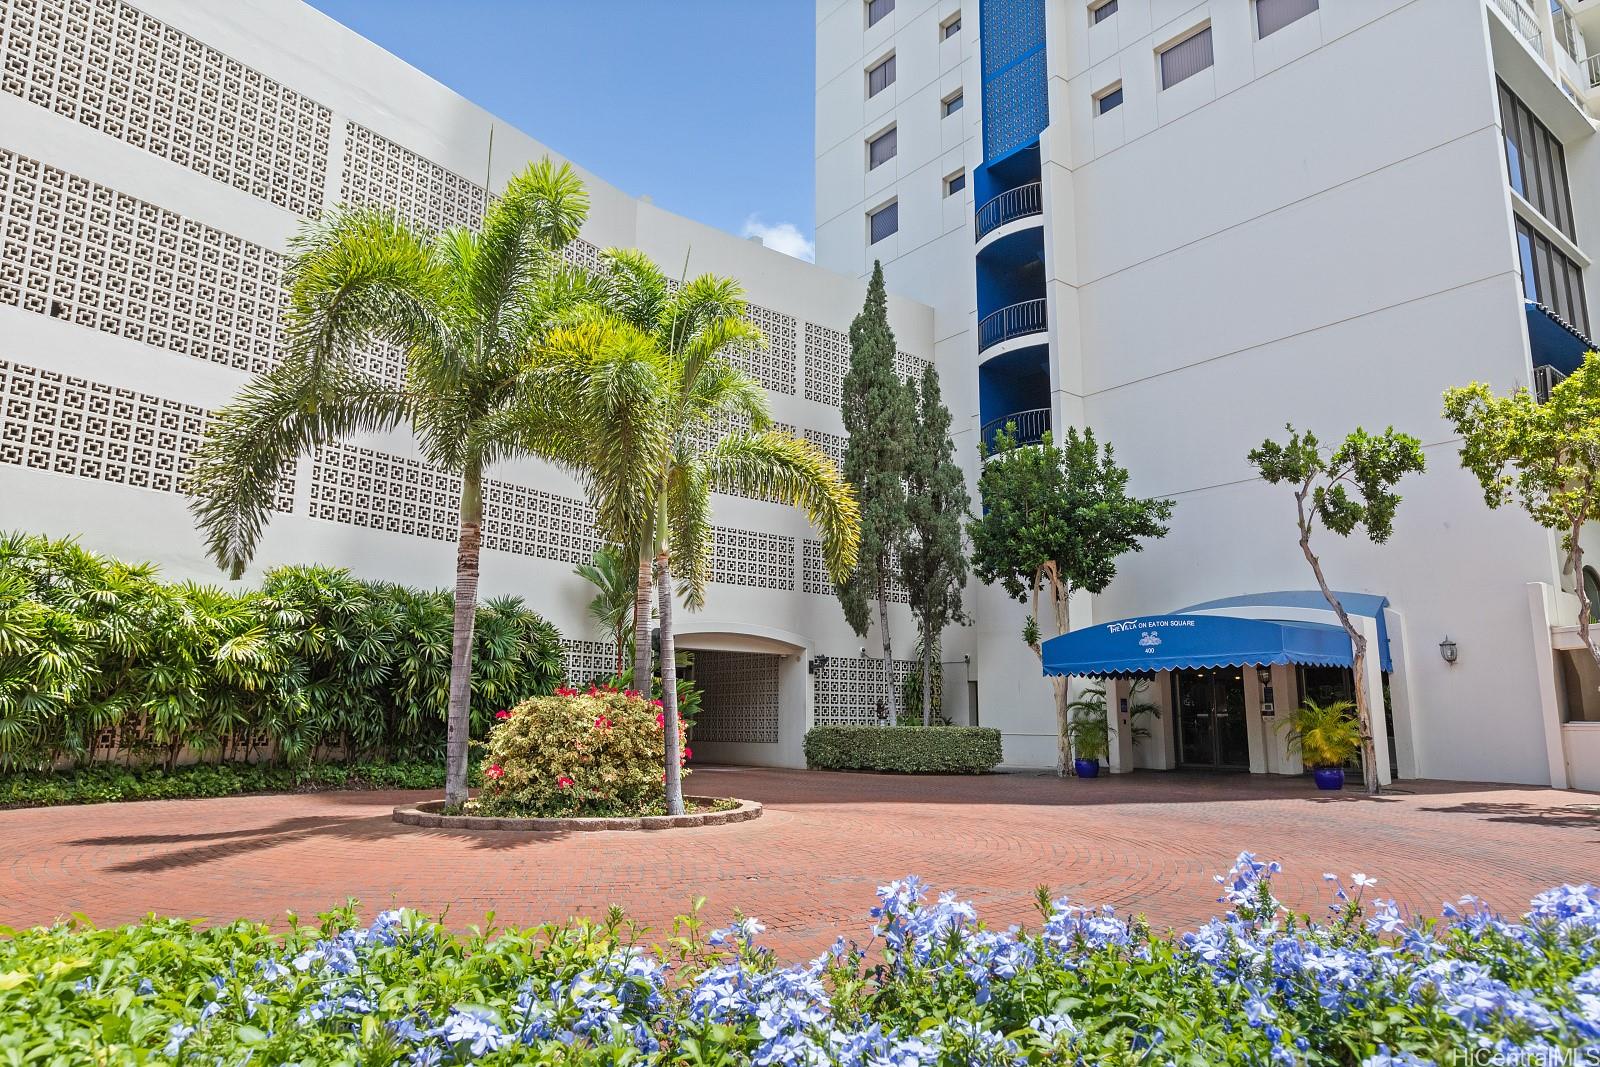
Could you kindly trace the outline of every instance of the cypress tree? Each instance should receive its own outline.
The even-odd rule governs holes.
[[[969,570],[963,547],[963,523],[970,510],[970,497],[962,471],[954,460],[954,446],[949,435],[952,418],[942,399],[937,371],[929,364],[921,380],[905,476],[908,535],[900,553],[900,570],[919,629],[922,660],[922,724],[932,725],[933,658],[945,627],[965,622],[961,592]]]
[[[869,629],[871,604],[875,601],[882,640],[883,690],[890,724],[898,719],[887,603],[896,552],[904,540],[908,526],[905,478],[910,441],[908,431],[915,417],[911,389],[895,374],[895,340],[888,323],[886,290],[881,264],[876,261],[863,308],[850,327],[851,362],[842,384],[842,416],[848,437],[843,474],[856,490],[861,512],[861,541],[856,569],[836,590],[851,628],[865,640]]]

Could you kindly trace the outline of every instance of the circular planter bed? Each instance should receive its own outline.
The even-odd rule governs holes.
[[[681,816],[657,815],[626,817],[539,817],[529,818],[477,816],[469,814],[443,815],[444,800],[400,806],[393,809],[393,819],[397,822],[426,828],[509,831],[570,831],[648,830],[720,825],[751,820],[761,816],[762,806],[759,802],[729,798],[685,796],[685,804],[693,810]]]

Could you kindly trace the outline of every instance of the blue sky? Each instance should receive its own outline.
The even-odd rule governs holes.
[[[810,0],[310,0],[311,4],[630,194],[649,194],[658,206],[737,234],[762,232],[771,246],[806,256],[813,228],[814,3]]]

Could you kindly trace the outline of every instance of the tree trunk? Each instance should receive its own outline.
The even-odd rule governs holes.
[[[651,687],[650,604],[652,581],[652,560],[647,539],[640,551],[634,607],[634,640],[633,687],[649,698]]]
[[[1065,777],[1068,773],[1068,768],[1072,761],[1072,750],[1070,732],[1070,716],[1069,705],[1070,677],[1063,675],[1056,675],[1051,678],[1055,696],[1058,746],[1058,777]]]
[[[882,663],[888,725],[896,725],[898,720],[888,613],[884,585],[884,581],[880,578],[877,590],[877,599],[882,640]],[[879,574],[884,573],[880,567]]]
[[[468,796],[468,747],[470,731],[471,690],[471,663],[480,562],[483,507],[480,464],[474,459],[463,473],[456,575],[451,666],[447,715],[447,737],[445,798],[447,803],[464,803]]]
[[[927,628],[924,624],[922,640],[922,706],[924,726],[933,726],[932,673],[932,640]]]
[[[1378,795],[1381,791],[1377,767],[1371,715],[1366,688],[1365,667],[1367,644],[1365,636],[1355,627],[1346,611],[1326,580],[1318,558],[1310,547],[1310,520],[1304,505],[1308,488],[1297,494],[1300,534],[1299,544],[1312,569],[1320,590],[1336,614],[1352,645],[1352,667],[1358,726],[1360,732],[1364,784],[1369,795]]]
[[[667,815],[685,814],[682,789],[680,728],[676,684],[675,651],[672,629],[673,593],[669,555],[664,552],[658,558],[660,631],[661,635],[660,668],[662,691],[665,768],[665,791]]]
[[[1591,638],[1591,618],[1592,606],[1588,598],[1583,568],[1584,553],[1579,540],[1583,523],[1579,522],[1574,524],[1569,534],[1568,551],[1569,563],[1575,579],[1575,587],[1579,603],[1578,627],[1581,640],[1590,652],[1598,667],[1600,667],[1600,649]]]

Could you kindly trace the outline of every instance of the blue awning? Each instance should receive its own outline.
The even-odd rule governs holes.
[[[1573,374],[1582,363],[1585,353],[1596,348],[1596,344],[1575,326],[1544,305],[1531,300],[1524,302],[1533,366],[1550,365],[1564,375]]]
[[[1351,667],[1353,659],[1350,640],[1341,627],[1316,623],[1210,615],[1177,614],[1136,617],[1082,628],[1046,641],[1042,646],[1044,674],[1101,677],[1178,669],[1287,664]]]

